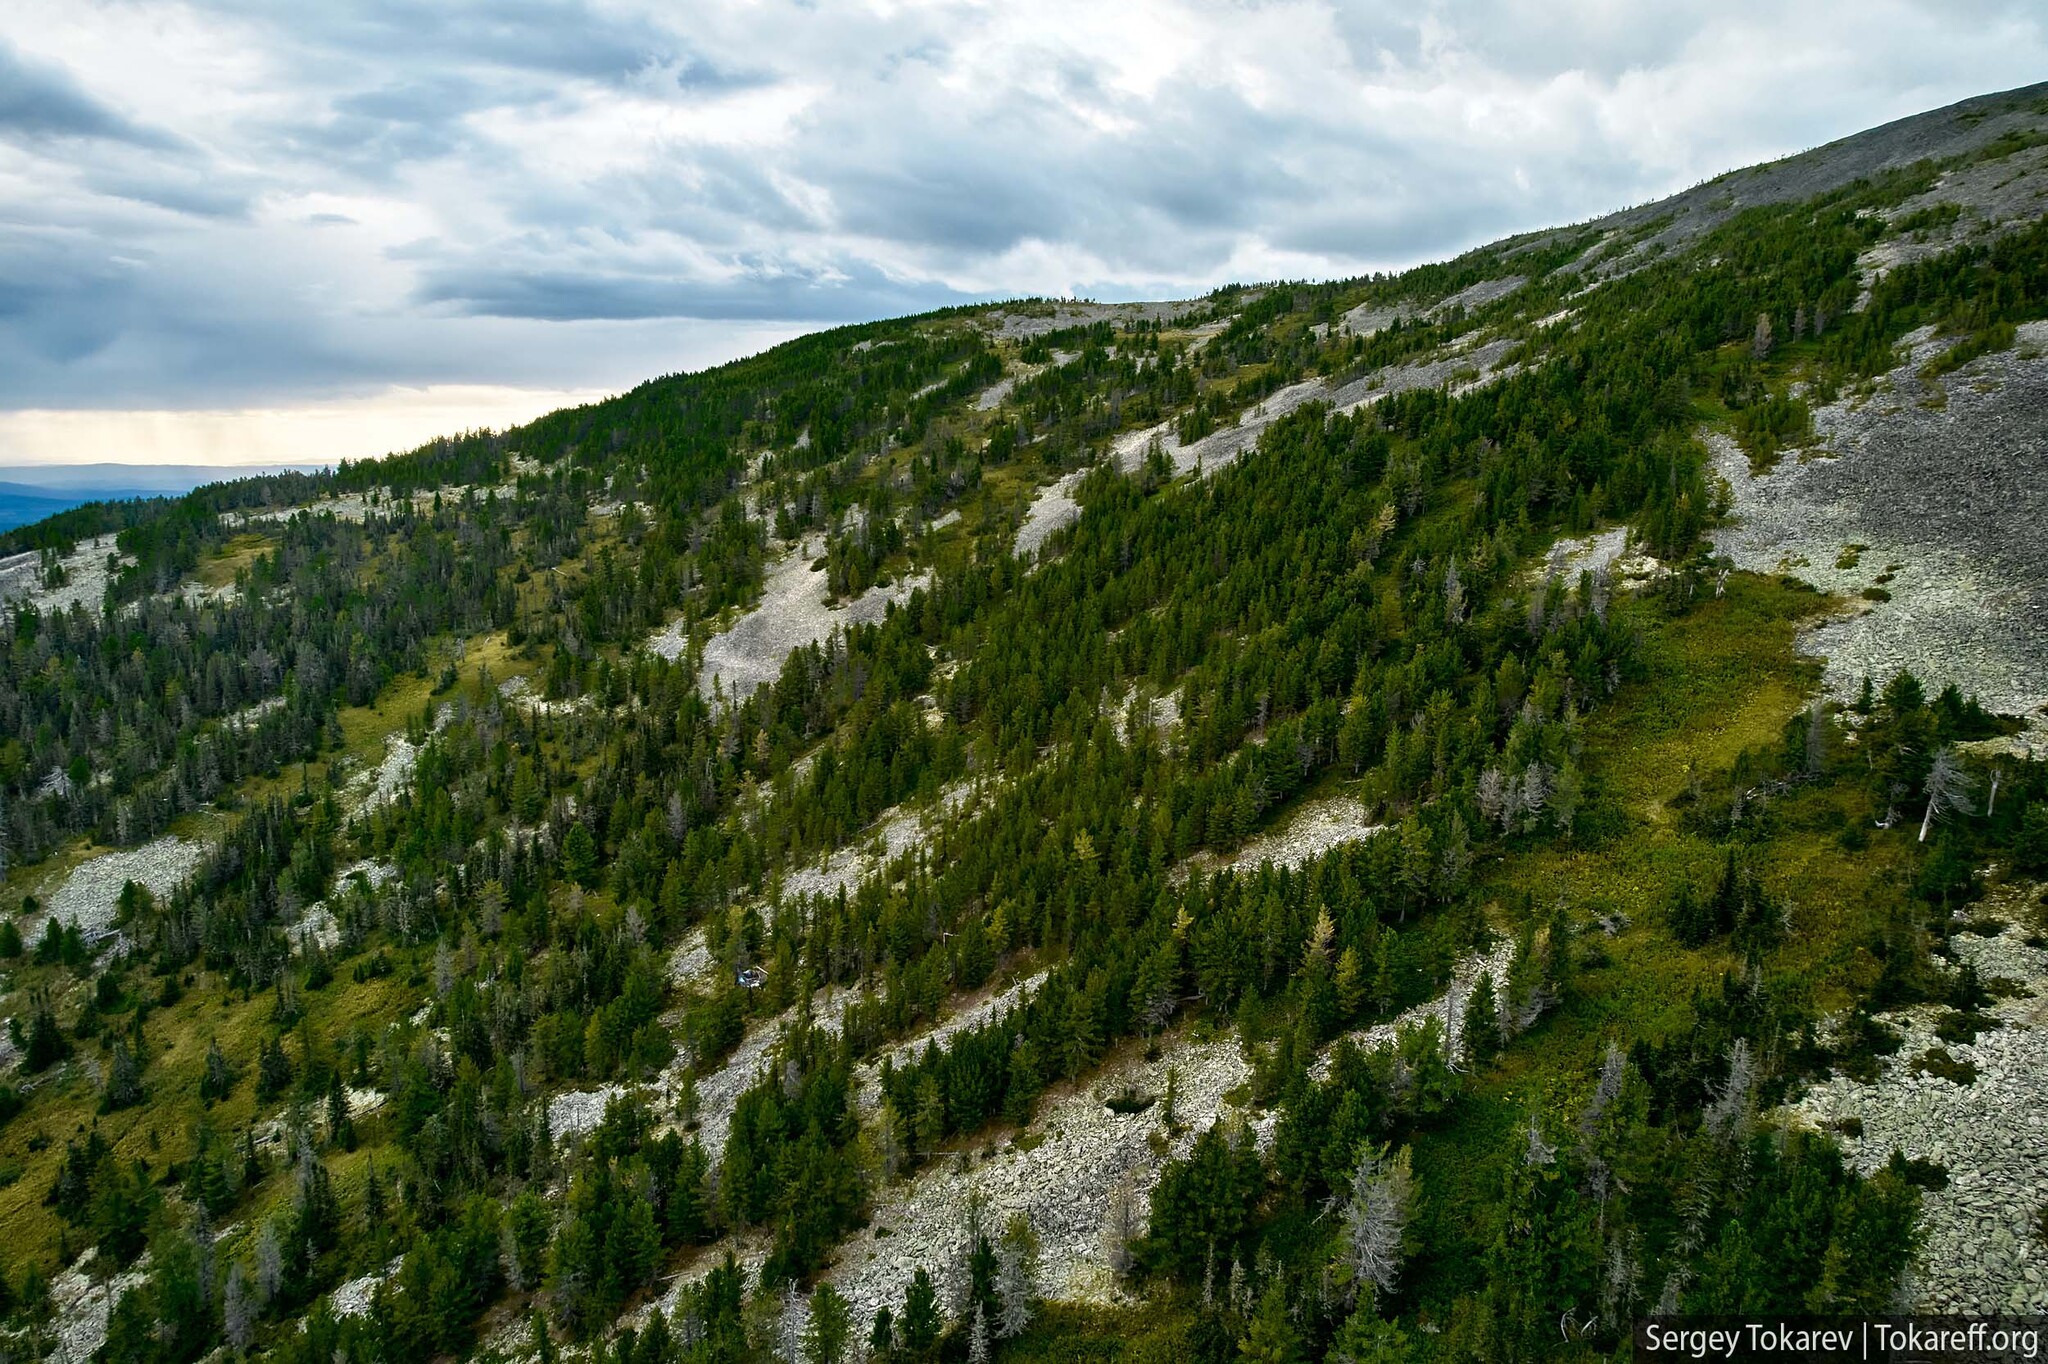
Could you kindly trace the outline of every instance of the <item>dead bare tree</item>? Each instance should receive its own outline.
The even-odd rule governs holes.
[[[1383,1148],[1367,1148],[1354,1172],[1350,1200],[1344,1212],[1343,1250],[1344,1264],[1350,1270],[1352,1295],[1367,1285],[1375,1295],[1393,1293],[1405,1254],[1405,1236],[1416,1190],[1408,1147],[1389,1156]]]
[[[1972,813],[1971,795],[1975,784],[1974,780],[1962,766],[1951,745],[1944,745],[1936,753],[1924,785],[1927,802],[1918,841],[1924,842],[1934,821],[1951,813]]]
[[[1101,1233],[1105,1263],[1119,1279],[1131,1272],[1134,1262],[1131,1246],[1138,1234],[1137,1196],[1127,1169],[1117,1177],[1110,1190],[1108,1205]]]
[[[1036,1296],[1035,1275],[1038,1244],[1027,1215],[1020,1212],[1012,1216],[997,1247],[998,1265],[995,1285],[998,1305],[997,1337],[1009,1339],[1021,1334],[1029,1326]]]
[[[1728,1075],[1703,1115],[1706,1130],[1717,1139],[1733,1143],[1746,1136],[1754,1107],[1757,1068],[1748,1040],[1737,1038],[1731,1049]]]

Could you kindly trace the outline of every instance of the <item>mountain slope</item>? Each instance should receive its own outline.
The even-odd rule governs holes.
[[[2044,102],[2048,102],[2048,81],[2033,86],[1977,97],[1940,109],[1894,121],[1778,161],[1730,172],[1663,200],[1609,214],[1588,224],[1605,238],[1629,238],[1632,246],[1623,259],[1639,259],[1686,244],[1747,208],[1799,202],[1838,191],[1859,180],[1872,180],[1924,163],[1943,163],[1951,177],[1968,175],[1974,165],[2004,163],[2039,146]],[[2039,184],[2032,184],[2025,195],[1988,195],[1964,191],[1942,197],[1993,216],[2022,220],[2039,216]],[[1511,240],[1515,245],[1538,245],[1554,234],[1540,233]],[[2014,178],[2001,173],[1998,180],[2018,184]]]
[[[2048,292],[2048,110],[2038,89],[1958,105],[1583,227],[1521,238],[1389,279],[1236,288],[1177,304],[1008,303],[841,329],[537,421],[331,472],[244,479],[162,503],[85,506],[0,538],[25,560],[0,689],[10,1087],[0,1104],[9,1331],[110,1360],[195,1360],[223,1343],[285,1360],[411,1361],[472,1351],[657,1361],[783,1357],[1008,1358],[1195,1356],[1498,1358],[1607,1355],[1639,1312],[2039,1307],[2024,1248],[2047,1149],[1947,1142],[1927,1112],[2004,1112],[2039,1081],[2037,883],[2048,870],[2048,768],[2031,757],[2040,586],[2033,542]]]

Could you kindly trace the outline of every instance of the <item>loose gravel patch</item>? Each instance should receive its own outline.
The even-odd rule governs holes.
[[[387,736],[385,754],[378,766],[358,779],[357,784],[364,788],[356,798],[355,813],[362,813],[392,802],[410,781],[417,763],[419,748],[401,733]],[[436,712],[431,732],[437,733],[454,719],[455,707],[444,703]]]
[[[979,995],[961,999],[937,1025],[892,1047],[883,1056],[899,1068],[913,1061],[931,1044],[945,1049],[955,1035],[999,1018],[1025,1003],[1045,981],[1048,972],[1040,970],[1005,986],[985,989]],[[855,1092],[864,1109],[873,1110],[880,1106],[880,1064],[879,1060],[862,1064],[857,1071]]]
[[[1028,1218],[1040,1244],[1039,1291],[1062,1301],[1113,1302],[1121,1297],[1120,1283],[1107,1260],[1104,1228],[1114,1189],[1123,1184],[1141,1231],[1149,1194],[1167,1160],[1185,1156],[1201,1133],[1234,1110],[1224,1096],[1244,1085],[1250,1075],[1235,1039],[1197,1041],[1177,1035],[1164,1041],[1152,1061],[1136,1046],[1125,1047],[1088,1084],[1045,1101],[1024,1142],[937,1160],[914,1178],[878,1191],[871,1228],[850,1238],[826,1276],[854,1305],[854,1315],[865,1327],[882,1305],[897,1303],[919,1265],[935,1273],[945,1300],[958,1299],[970,1198],[979,1197],[986,1229],[994,1233],[1017,1213]],[[1165,1132],[1161,1108],[1169,1071],[1173,1071],[1179,1134]],[[1142,1112],[1114,1112],[1105,1100],[1128,1093],[1155,1100]]]
[[[221,722],[224,728],[239,731],[254,728],[265,716],[281,709],[285,703],[283,695],[275,695],[256,702],[223,718]]]
[[[850,1239],[828,1277],[856,1306],[856,1316],[866,1323],[882,1305],[895,1304],[920,1264],[940,1279],[943,1294],[958,1297],[971,1198],[981,1200],[985,1228],[996,1230],[1019,1212],[1029,1219],[1040,1244],[1040,1292],[1056,1300],[1103,1303],[1121,1301],[1124,1287],[1107,1260],[1106,1220],[1119,1185],[1128,1194],[1140,1234],[1151,1190],[1166,1162],[1186,1156],[1196,1139],[1218,1121],[1242,1122],[1254,1140],[1271,1141],[1273,1114],[1257,1115],[1232,1103],[1251,1074],[1234,1035],[1200,1039],[1179,1032],[1162,1038],[1151,1061],[1136,1043],[1121,1048],[1089,1082],[1047,1101],[1029,1129],[999,1144],[937,1160],[913,1178],[879,1192],[871,1229]],[[1447,994],[1352,1037],[1367,1049],[1392,1045],[1398,1027],[1447,1013],[1453,1015],[1447,1034],[1455,1058],[1464,1000],[1482,970],[1504,981],[1512,943],[1463,961]],[[1020,996],[1028,981],[986,1002],[975,1014],[989,1017]],[[1169,1132],[1162,1120],[1171,1073],[1178,1129]],[[1141,1112],[1119,1112],[1107,1103],[1113,1098],[1120,1110],[1151,1101]]]
[[[2027,945],[2016,927],[1987,938],[1963,933],[1953,940],[1958,957],[1976,964],[1982,978],[2016,980],[2030,992],[2028,997],[1998,1001],[1986,1011],[2004,1024],[1979,1034],[1972,1043],[1941,1042],[1933,1027],[1942,1010],[1927,1005],[1884,1016],[1905,1038],[1896,1056],[1880,1058],[1879,1078],[1872,1085],[1838,1077],[1816,1085],[1786,1111],[1793,1121],[1831,1131],[1860,1173],[1871,1174],[1898,1153],[1946,1167],[1948,1186],[1922,1192],[1921,1220],[1927,1241],[1904,1289],[1905,1299],[1923,1311],[1980,1314],[2048,1311],[2048,1250],[2037,1237],[2037,1220],[2048,1201],[2048,1116],[2039,1099],[2048,1086],[2048,953]],[[1937,1046],[1977,1069],[1975,1081],[1967,1084],[1913,1071],[1913,1062]]]
[[[1504,939],[1488,951],[1470,954],[1454,968],[1453,976],[1444,993],[1434,999],[1411,1007],[1391,1020],[1346,1034],[1363,1052],[1394,1045],[1402,1029],[1422,1025],[1433,1017],[1441,1024],[1447,1055],[1454,1065],[1463,1055],[1462,1021],[1472,993],[1481,974],[1489,976],[1495,987],[1497,1001],[1504,998],[1507,973],[1514,957],[1514,942]],[[1329,1053],[1327,1049],[1310,1069],[1317,1079],[1327,1078],[1329,1070]]]
[[[1370,337],[1416,315],[1413,305],[1404,302],[1385,306],[1376,306],[1370,303],[1362,303],[1347,311],[1340,320],[1339,327],[1344,334]]]
[[[2034,223],[2048,212],[2048,146],[2035,146],[2006,157],[1970,163],[1945,171],[1932,188],[1883,212],[1887,223],[1899,223],[1932,208],[1953,204],[1963,210],[1948,223],[1884,237],[1859,256],[1857,263],[1865,284],[1854,309],[1866,307],[1874,284],[1891,270],[1950,251],[1969,239],[1988,239]]]
[[[864,878],[876,874],[897,857],[931,835],[948,820],[956,820],[978,798],[973,783],[961,780],[942,790],[933,809],[895,806],[858,838],[815,863],[790,872],[783,880],[780,899],[789,900],[814,895],[830,897],[843,890],[850,893]]]
[[[1415,318],[1436,319],[1455,309],[1473,310],[1512,294],[1527,282],[1527,276],[1512,275],[1476,283],[1428,305],[1422,305],[1406,300],[1383,306],[1362,303],[1347,311],[1339,321],[1340,333],[1369,337],[1394,325]]]
[[[372,508],[366,493],[352,493],[318,500],[309,503],[244,513],[239,519],[239,524],[288,521],[302,512],[315,517],[330,513],[339,520],[357,522],[365,521]],[[378,509],[388,514],[395,505],[388,499],[378,504]]]
[[[707,980],[715,963],[708,945],[704,928],[700,926],[691,930],[677,945],[670,957],[668,974],[671,983],[679,987],[700,983]]]
[[[787,1029],[796,1022],[803,1005],[795,1005],[775,1017],[753,1026],[729,1058],[719,1068],[696,1080],[697,1137],[714,1163],[721,1159],[739,1099],[767,1070]],[[837,1035],[844,1008],[859,992],[846,987],[833,987],[815,995],[809,1005],[813,1022],[822,1030]],[[658,1091],[671,1106],[680,1095],[687,1056],[670,1065],[658,1082]]]
[[[89,1248],[70,1266],[50,1280],[50,1293],[56,1321],[56,1350],[49,1358],[53,1364],[87,1364],[106,1342],[110,1314],[123,1295],[147,1281],[149,1258],[146,1254],[134,1266],[100,1283],[87,1272],[97,1253],[95,1248]]]
[[[335,878],[338,884],[358,875],[362,876],[369,889],[375,891],[397,880],[398,872],[394,863],[379,859],[361,859],[337,871]]]
[[[1344,796],[1306,802],[1277,829],[1254,837],[1234,852],[1220,855],[1206,852],[1192,854],[1176,872],[1182,877],[1193,871],[1250,870],[1269,862],[1278,867],[1297,868],[1335,848],[1371,837],[1381,832],[1385,826],[1369,823],[1364,806],[1354,798]]]
[[[1107,304],[1084,302],[1064,302],[1027,312],[996,309],[984,315],[983,323],[997,340],[1019,340],[1105,320],[1125,325],[1141,322],[1171,323],[1188,314],[1206,309],[1206,300],[1193,299]]]
[[[1035,496],[1017,533],[1014,551],[1020,557],[1036,555],[1054,533],[1074,523],[1079,517],[1079,507],[1072,497],[1086,471],[1075,471],[1064,475]],[[1146,436],[1158,435],[1160,430],[1156,428]]]
[[[1662,575],[1666,570],[1663,562],[1635,548],[1629,527],[1618,527],[1583,537],[1559,539],[1540,564],[1529,570],[1528,579],[1532,584],[1553,576],[1567,586],[1576,586],[1582,573],[1607,571],[1612,582],[1626,584],[1646,581]]]
[[[1554,573],[1567,582],[1575,581],[1581,572],[1610,568],[1625,554],[1629,535],[1628,527],[1619,527],[1608,531],[1584,537],[1560,540],[1546,557],[1541,573]]]
[[[1745,209],[1756,205],[1796,202],[1924,160],[1944,160],[1971,152],[2007,135],[2032,133],[2039,125],[2036,109],[2045,87],[2036,85],[1971,99],[1938,111],[1910,116],[1781,160],[1733,171],[1669,197],[1622,210],[1589,223],[1535,233],[1516,240],[1505,254],[1540,249],[1590,229],[1602,233],[1601,243],[1574,269],[1595,271],[1602,278],[1613,278],[1683,247]],[[1601,249],[1627,237],[1627,248],[1593,262]],[[1998,158],[1983,165],[2008,165],[2017,158]]]
[[[589,696],[580,696],[550,701],[535,691],[529,677],[519,674],[504,679],[499,685],[499,694],[506,701],[531,714],[548,715],[561,715],[592,708],[593,703]],[[686,645],[679,620],[650,640],[648,647],[670,661],[681,655]],[[664,639],[673,636],[673,652],[669,652]]]
[[[1048,1299],[1106,1304],[1125,1300],[1124,1286],[1109,1260],[1108,1221],[1115,1197],[1126,1197],[1140,1235],[1151,1191],[1167,1161],[1186,1156],[1197,1138],[1219,1121],[1240,1123],[1251,1140],[1271,1142],[1275,1117],[1239,1106],[1251,1072],[1235,1035],[1201,1036],[1182,1030],[1165,1034],[1152,1049],[1127,1042],[1084,1085],[1055,1089],[1027,1129],[995,1135],[978,1147],[939,1155],[909,1178],[876,1189],[870,1227],[850,1237],[824,1276],[848,1297],[862,1332],[882,1306],[895,1306],[919,1266],[933,1273],[945,1302],[961,1297],[971,1204],[979,1203],[983,1227],[994,1234],[1015,1214],[1028,1219],[1040,1245],[1037,1291]],[[701,1135],[713,1156],[722,1148],[736,1096],[763,1071],[792,1012],[756,1030],[712,1082],[699,1081]],[[1513,945],[1505,943],[1461,962],[1445,995],[1351,1037],[1365,1048],[1391,1045],[1400,1026],[1443,1016],[1454,1058],[1465,998],[1482,970],[1504,980]],[[928,1035],[909,1040],[890,1052],[899,1059],[1020,1005],[1044,979],[1037,973],[962,1004]],[[709,1264],[728,1249],[751,1273],[767,1254],[758,1238],[740,1237],[713,1247],[700,1263]],[[854,1090],[868,1113],[877,1104],[876,1061],[859,1068]],[[662,1297],[662,1310],[672,1310],[686,1273]],[[1168,1085],[1174,1090],[1174,1128],[1164,1124]],[[837,1015],[819,1007],[820,1024]]]
[[[124,566],[134,563],[132,557],[116,553],[114,536],[109,534],[77,542],[72,551],[59,559],[66,581],[56,588],[44,588],[40,556],[32,552],[0,559],[0,604],[26,600],[42,613],[66,612],[78,605],[95,615],[102,613],[106,590],[112,578],[108,568],[108,556],[115,555],[117,563]]]
[[[385,755],[371,776],[368,789],[362,799],[360,808],[367,810],[387,804],[394,800],[410,778],[417,761],[418,749],[406,737],[394,735],[387,739]]]
[[[1455,309],[1474,310],[1508,296],[1521,288],[1528,281],[1524,275],[1512,275],[1499,278],[1481,281],[1446,297],[1433,306],[1427,315],[1433,317],[1441,316]]]
[[[1857,603],[1851,610],[1806,632],[1801,648],[1826,658],[1826,685],[1835,696],[1852,696],[1866,674],[1879,683],[1907,667],[1933,689],[1952,682],[1993,710],[2041,719],[2048,702],[2048,497],[2048,324],[2028,323],[2014,349],[1983,357],[1940,380],[1942,395],[1919,376],[1919,368],[1950,343],[1923,332],[1910,337],[1905,359],[1868,397],[1843,399],[1815,411],[1818,441],[1810,452],[1786,455],[1766,474],[1752,474],[1746,456],[1723,436],[1710,438],[1716,468],[1733,492],[1734,524],[1715,533],[1715,548],[1749,570],[1790,573]]]
[[[687,650],[689,638],[684,620],[679,618],[654,633],[646,642],[645,647],[652,653],[669,662],[674,662],[681,658]]]
[[[106,852],[77,865],[49,900],[49,913],[61,923],[74,923],[87,938],[111,930],[121,890],[131,880],[143,885],[159,900],[167,897],[194,872],[211,849],[206,844],[167,835],[137,847]]]
[[[556,1141],[592,1130],[600,1123],[611,1101],[629,1092],[624,1086],[608,1085],[594,1090],[565,1092],[550,1098],[547,1111],[550,1136]]]
[[[301,953],[312,949],[331,950],[340,943],[341,928],[332,911],[324,901],[317,901],[305,908],[296,924],[290,927],[288,934]]]
[[[402,1264],[401,1258],[392,1260],[380,1271],[357,1277],[338,1286],[331,1295],[331,1307],[336,1317],[365,1316],[369,1313],[374,1293],[380,1284],[395,1276]]]
[[[872,587],[849,604],[828,605],[827,574],[811,564],[825,552],[821,538],[803,540],[768,568],[759,604],[705,644],[698,690],[708,698],[719,690],[729,697],[744,698],[760,686],[776,681],[787,658],[795,649],[825,640],[833,631],[852,623],[879,623],[891,605],[906,600],[916,588],[929,584],[929,573],[911,574],[885,587]],[[670,638],[674,627],[654,637],[658,640]]]

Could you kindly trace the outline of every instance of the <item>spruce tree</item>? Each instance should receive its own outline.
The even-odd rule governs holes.
[[[101,1113],[111,1113],[136,1106],[143,1101],[144,1092],[140,1077],[140,1069],[126,1042],[117,1038],[112,1045],[106,1080],[101,1099],[100,1108]]]
[[[920,1264],[906,1289],[901,1319],[902,1346],[906,1354],[914,1361],[928,1361],[935,1358],[942,1324],[939,1316],[936,1290],[927,1270]]]
[[[802,1339],[803,1364],[844,1364],[851,1335],[851,1318],[849,1305],[831,1284],[822,1282],[812,1292]]]
[[[1465,1009],[1462,1025],[1463,1048],[1472,1066],[1476,1068],[1485,1066],[1500,1052],[1502,1043],[1498,1004],[1490,972],[1481,972],[1475,983]]]

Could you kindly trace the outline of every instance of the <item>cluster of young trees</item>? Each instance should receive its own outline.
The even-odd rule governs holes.
[[[1671,933],[1689,947],[1726,939],[1752,966],[1691,1000],[1690,1023],[1660,1041],[1610,1047],[1590,1086],[1561,1108],[1545,1104],[1506,1137],[1495,1161],[1503,1189],[1479,1209],[1486,1255],[1474,1270],[1430,1263],[1413,1211],[1430,1193],[1403,1155],[1416,1137],[1469,1119],[1463,1094],[1526,1015],[1521,1000],[1570,1004],[1570,919],[1557,916],[1516,954],[1539,968],[1510,971],[1502,993],[1482,976],[1468,998],[1459,1059],[1419,1031],[1364,1057],[1340,1042],[1321,1082],[1300,1075],[1278,1086],[1281,1118],[1269,1158],[1224,1126],[1209,1131],[1157,1184],[1138,1266],[1199,1295],[1197,1336],[1265,1358],[1423,1348],[1397,1324],[1420,1276],[1464,1284],[1438,1346],[1448,1357],[1539,1358],[1564,1340],[1604,1350],[1644,1311],[1853,1313],[1883,1310],[1915,1248],[1916,1185],[1940,1180],[1940,1171],[1903,1161],[1859,1180],[1824,1137],[1780,1132],[1757,1117],[1805,1078],[1835,1068],[1855,1073],[1886,1031],[1865,1013],[1823,1048],[1802,986],[1771,987],[1757,968],[1781,938],[1785,918],[1750,859],[1795,788],[1810,809],[1846,802],[1860,824],[1842,827],[1843,840],[1860,847],[1872,822],[1912,826],[1894,805],[1911,789],[1970,867],[1991,859],[2024,873],[2039,866],[2041,764],[1980,764],[1954,756],[1953,742],[1995,731],[2001,724],[1952,692],[1930,705],[1909,674],[1840,715],[1815,708],[1789,722],[1782,746],[1746,755],[1721,783],[1695,798],[1690,817],[1729,842],[1719,874],[1703,889],[1682,885],[1668,918]],[[1874,1008],[1927,999],[1951,1002],[1959,1025],[1978,1018],[1988,996],[1967,967],[1948,979],[1928,968],[1927,933],[1955,930],[1939,852],[1922,863],[1927,918],[1907,926],[1916,946],[1893,957],[1873,943],[1881,974],[1861,981]],[[1298,1223],[1319,1208],[1343,1210],[1337,1225],[1303,1242]],[[1997,780],[2006,810],[1971,798]],[[1895,768],[1916,754],[1914,786]]]
[[[1671,1042],[1627,1050],[1610,1043],[1600,1068],[1561,1106],[1546,1102],[1511,1126],[1482,1168],[1501,1183],[1475,1200],[1473,1171],[1442,1169],[1459,1187],[1432,1189],[1411,1158],[1410,1144],[1473,1119],[1470,1096],[1508,1034],[1531,1021],[1524,1000],[1569,1005],[1572,949],[1560,919],[1520,953],[1503,998],[1482,978],[1470,996],[1460,1045],[1453,1050],[1435,1022],[1404,1032],[1397,1046],[1366,1052],[1340,1041],[1320,1081],[1297,1069],[1280,1087],[1280,1119],[1269,1156],[1225,1123],[1204,1132],[1187,1156],[1168,1165],[1152,1193],[1148,1231],[1136,1248],[1138,1269],[1180,1287],[1215,1358],[1232,1343],[1258,1358],[1310,1358],[1369,1348],[1400,1354],[1423,1348],[1400,1327],[1425,1277],[1459,1285],[1436,1349],[1446,1358],[1538,1359],[1562,1344],[1607,1349],[1646,1311],[1855,1313],[1883,1310],[1915,1248],[1916,1188],[1898,1171],[1859,1180],[1825,1137],[1780,1134],[1757,1116],[1802,1073],[1834,1059],[1800,1040],[1812,1017],[1745,975],[1693,1000],[1694,1027]],[[1484,1252],[1470,1264],[1435,1263],[1417,1212],[1433,1197],[1459,1201],[1447,1217],[1477,1219],[1465,1238]]]

